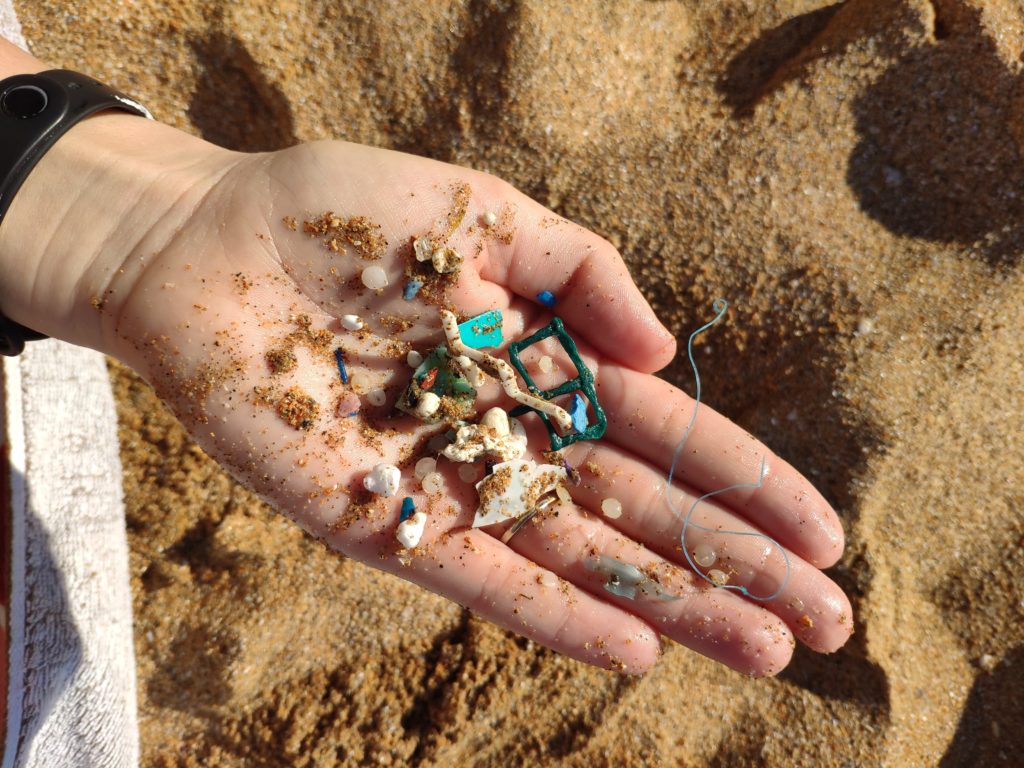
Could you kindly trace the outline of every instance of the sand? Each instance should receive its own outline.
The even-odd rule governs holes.
[[[1024,745],[1024,641],[1024,437],[1024,198],[1023,9],[1009,0],[708,2],[480,0],[452,4],[310,0],[255,4],[184,0],[170,8],[151,0],[113,6],[34,0],[17,5],[34,53],[53,64],[80,68],[139,97],[163,120],[233,148],[257,151],[328,136],[387,146],[489,170],[615,243],[660,314],[681,338],[709,316],[711,299],[725,295],[734,309],[699,352],[707,402],[755,433],[817,483],[842,514],[850,545],[832,575],[851,593],[858,631],[846,648],[829,658],[801,651],[779,679],[754,681],[672,646],[657,669],[639,680],[590,669],[514,637],[417,588],[330,554],[269,511],[212,464],[131,372],[112,366],[120,414],[133,580],[144,766],[518,765],[873,766],[1017,764]],[[681,361],[665,375],[692,390]]]

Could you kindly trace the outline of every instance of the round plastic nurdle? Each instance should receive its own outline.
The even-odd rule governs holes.
[[[622,514],[622,505],[617,499],[611,498],[607,498],[602,501],[601,509],[604,515],[611,519],[618,519]]]
[[[350,377],[350,385],[352,389],[358,392],[365,392],[371,389],[371,384],[370,379],[365,373],[353,373]]]
[[[431,472],[422,479],[422,487],[425,492],[430,493],[438,493],[442,491],[443,485],[443,479],[439,472]]]
[[[459,468],[458,473],[461,480],[467,483],[473,483],[479,480],[479,468],[472,464],[465,464]]]
[[[708,578],[717,586],[722,586],[728,583],[730,577],[724,572],[717,569],[712,569],[707,573]]]
[[[364,327],[364,323],[358,315],[350,314],[342,316],[340,320],[341,323],[344,328],[349,331],[358,331]]]
[[[553,587],[558,585],[558,577],[551,571],[544,570],[539,575],[538,580],[541,585],[548,587]]]
[[[389,285],[389,280],[386,273],[382,267],[374,265],[368,267],[363,270],[361,277],[363,284],[368,288],[372,290],[377,290],[385,288]]]
[[[374,406],[382,406],[386,401],[386,394],[384,390],[379,388],[376,388],[369,391],[366,396],[369,403]]]
[[[437,460],[431,457],[424,457],[417,462],[414,469],[414,473],[417,479],[421,480],[429,474],[432,473],[436,470]]]
[[[407,363],[410,367],[414,368],[418,368],[422,364],[423,360],[423,356],[418,352],[413,350],[408,353],[407,358]]]
[[[700,567],[708,568],[714,564],[717,558],[717,554],[712,546],[705,543],[701,543],[694,548],[693,555],[694,560]]]

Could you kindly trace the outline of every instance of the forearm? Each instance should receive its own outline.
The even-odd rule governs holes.
[[[193,180],[206,177],[199,170],[215,148],[175,129],[125,113],[109,111],[88,118],[69,130],[42,158],[21,187],[0,226],[0,313],[41,333],[112,352],[120,284],[119,276],[143,268],[148,251],[156,251],[172,237],[191,195],[202,193]],[[45,70],[49,67],[0,38],[0,78]]]

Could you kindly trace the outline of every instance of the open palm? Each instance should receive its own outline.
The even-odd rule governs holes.
[[[300,525],[345,555],[398,574],[560,652],[599,666],[639,673],[656,662],[662,634],[748,674],[773,674],[787,665],[795,635],[816,651],[841,647],[853,629],[850,605],[838,587],[818,570],[835,562],[843,549],[842,531],[834,512],[807,480],[740,428],[703,405],[676,470],[671,505],[685,512],[703,492],[756,480],[763,460],[766,473],[762,487],[735,490],[700,504],[687,535],[687,551],[703,544],[733,584],[775,599],[760,602],[711,585],[688,566],[679,541],[683,518],[664,501],[664,477],[696,404],[685,394],[651,374],[675,355],[675,344],[644,302],[615,250],[601,238],[562,219],[493,177],[430,160],[338,142],[321,142],[267,155],[222,154],[211,167],[208,190],[169,237],[135,250],[119,284],[119,309],[109,325],[115,351],[154,384],[204,449]],[[445,424],[430,426],[393,409],[410,378],[407,351],[426,353],[444,341],[437,302],[465,317],[500,308],[505,342],[521,338],[559,315],[578,344],[609,420],[606,435],[600,441],[575,443],[562,453],[583,479],[570,487],[572,503],[561,501],[502,544],[503,526],[471,528],[478,504],[475,481],[461,465],[440,458],[441,490],[427,493],[412,469]],[[411,302],[402,297],[413,239],[432,233],[466,257],[456,279],[431,281]],[[343,220],[365,216],[369,234],[381,236],[382,259],[365,260],[351,241],[332,249],[301,225],[329,210]],[[630,600],[607,591],[608,574],[588,566],[601,554],[638,567],[668,599],[640,594]],[[570,361],[550,341],[524,352],[523,360],[541,387],[575,376]],[[394,538],[403,496],[428,515],[420,545],[407,552]],[[403,467],[400,489],[395,497],[374,496],[363,489],[365,473],[382,461]],[[479,389],[475,409],[515,406],[493,380]],[[531,459],[549,446],[536,416],[525,415]],[[360,274],[369,266],[382,266],[390,284],[377,292],[364,287]],[[736,536],[719,531],[763,531],[788,548],[788,563],[764,538]],[[365,328],[353,333],[338,322],[344,315],[359,315]],[[341,346],[350,381],[342,384],[333,351]],[[603,500],[620,501],[623,514],[613,519],[602,513]],[[546,289],[558,296],[552,311],[535,298]],[[539,373],[536,360],[546,353],[556,370]]]

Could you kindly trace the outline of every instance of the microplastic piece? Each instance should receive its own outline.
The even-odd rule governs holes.
[[[406,301],[412,301],[416,296],[424,284],[423,281],[417,280],[409,280],[405,285],[403,289],[403,299]]]
[[[404,497],[402,504],[400,522],[403,522],[413,516],[416,511],[414,501],[411,497]]]
[[[396,495],[401,479],[401,471],[397,466],[386,464],[378,464],[364,477],[363,485],[370,492],[381,496],[390,497]]]
[[[476,528],[519,518],[536,506],[541,497],[553,491],[555,487],[567,479],[565,471],[562,467],[546,464],[538,465],[530,460],[518,459],[494,465],[493,472],[475,485],[481,501],[472,526]]]
[[[588,427],[587,408],[586,401],[579,393],[575,393],[572,398],[570,406],[568,410],[573,422],[573,428],[580,433],[584,432]]]
[[[389,279],[384,269],[376,264],[365,268],[361,275],[361,281],[366,288],[373,290],[379,290],[389,286]]]
[[[605,555],[588,558],[584,563],[585,569],[607,576],[607,580],[604,586],[608,592],[630,600],[635,600],[639,591],[644,596],[666,601],[682,599],[678,596],[670,594],[656,581],[648,577],[638,567]]]
[[[548,432],[551,449],[555,451],[581,440],[596,440],[602,438],[607,428],[607,419],[597,397],[593,373],[585,366],[574,341],[565,330],[564,325],[560,318],[554,317],[550,323],[528,337],[509,344],[509,358],[512,365],[525,380],[531,393],[546,401],[574,392],[582,392],[592,407],[596,421],[581,431],[574,430],[569,434],[560,435],[548,415],[530,406],[519,406],[510,412],[510,416],[518,416],[534,410],[542,420]],[[577,371],[577,377],[548,390],[539,390],[520,358],[521,351],[551,336],[556,336]]]
[[[543,290],[537,294],[538,301],[543,305],[549,308],[553,308],[557,301],[555,296],[550,290]]]
[[[411,517],[400,522],[396,531],[396,538],[404,549],[411,549],[417,546],[421,539],[425,528],[426,520],[426,514],[422,511],[413,513]]]
[[[459,332],[463,345],[475,349],[500,346],[503,340],[502,330],[503,318],[500,310],[489,310],[458,325]]]
[[[343,384],[349,384],[350,379],[344,360],[344,354],[341,347],[335,349],[334,354],[339,374]]]
[[[360,330],[364,327],[364,323],[358,315],[350,314],[341,316],[340,321],[341,325],[348,331],[356,331]]]
[[[445,346],[439,346],[424,358],[413,374],[412,379],[394,406],[403,412],[416,417],[427,423],[438,423],[442,418],[441,401],[449,397],[457,408],[470,411],[476,396],[476,390],[458,371]],[[439,399],[435,402],[432,396],[420,407],[421,401],[428,392]]]

